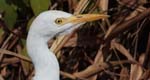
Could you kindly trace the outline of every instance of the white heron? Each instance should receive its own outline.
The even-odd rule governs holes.
[[[57,35],[68,34],[72,32],[73,30],[86,22],[100,19],[108,17],[107,15],[97,14],[92,14],[76,15],[72,15],[72,14],[61,11],[53,10],[48,11],[42,12],[39,16],[38,15],[31,25],[27,38],[27,48],[28,54],[30,57],[33,63],[35,70],[35,75],[33,78],[33,80],[59,80],[60,77],[58,76],[60,75],[59,70],[59,65],[57,59],[52,51],[50,51],[47,44],[48,40],[52,38]]]

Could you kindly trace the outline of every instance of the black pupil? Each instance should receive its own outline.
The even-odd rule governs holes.
[[[56,22],[60,23],[63,21],[59,20]]]

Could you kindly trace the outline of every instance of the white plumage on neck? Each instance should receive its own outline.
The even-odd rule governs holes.
[[[59,67],[58,62],[55,56],[48,48],[47,42],[41,37],[36,36],[32,35],[32,36],[28,36],[27,41],[27,47],[29,55],[31,58],[35,68],[35,78],[34,76],[33,80],[51,80],[51,79],[55,80],[59,80]],[[30,33],[28,34],[30,35]],[[33,54],[30,54],[31,53]]]

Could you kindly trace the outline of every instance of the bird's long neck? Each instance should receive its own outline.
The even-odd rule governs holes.
[[[28,53],[30,57],[31,58],[35,68],[35,77],[32,79],[37,80],[59,80],[59,67],[58,62],[55,56],[49,49],[47,43],[47,41],[43,38],[39,36],[33,35],[29,33],[28,37],[27,38],[27,47]]]

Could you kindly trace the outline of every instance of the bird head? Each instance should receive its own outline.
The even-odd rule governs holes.
[[[37,35],[43,37],[53,37],[57,35],[68,34],[72,32],[75,28],[77,28],[82,25],[86,22],[92,21],[104,18],[107,18],[108,16],[109,15],[99,14],[88,14],[76,15],[72,15],[72,14],[61,11],[53,10],[49,10],[51,11],[46,11],[41,13],[40,15],[36,17],[32,24],[29,32],[30,34],[34,34],[35,36]]]

